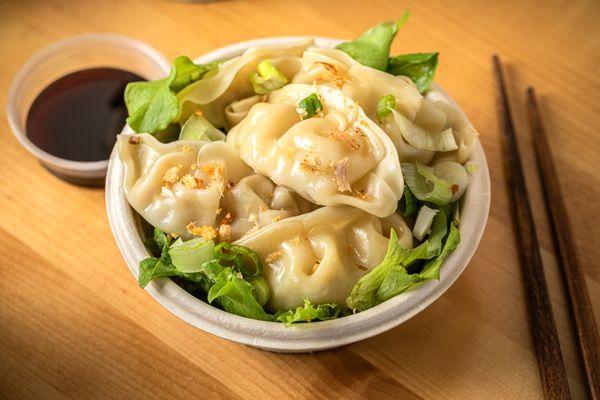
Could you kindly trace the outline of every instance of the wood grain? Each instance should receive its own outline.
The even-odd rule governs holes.
[[[529,311],[532,333],[537,356],[545,399],[550,400],[566,400],[571,398],[561,349],[542,262],[537,234],[523,172],[520,153],[516,140],[516,135],[506,91],[506,85],[500,58],[494,54],[492,61],[497,82],[498,96],[498,108],[501,119],[500,123],[501,127],[506,175],[506,188],[511,198],[512,206],[512,216],[515,232],[515,242],[519,250],[520,264]]]
[[[597,321],[600,317],[600,214],[595,206],[600,198],[600,145],[598,105],[600,101],[600,76],[595,72],[600,61],[600,4],[596,1],[471,1],[433,2],[329,0],[325,1],[230,1],[201,4],[131,0],[92,2],[22,0],[18,2],[0,1],[0,109],[6,109],[6,93],[16,71],[35,51],[61,38],[87,32],[113,32],[140,38],[172,58],[180,54],[198,55],[233,42],[266,36],[311,34],[349,39],[376,23],[398,16],[410,4],[411,16],[394,43],[393,52],[440,51],[440,65],[436,79],[460,103],[480,132],[490,167],[493,190],[491,214],[482,243],[465,273],[442,298],[404,325],[369,340],[324,353],[297,355],[273,354],[234,344],[196,330],[168,312],[136,285],[119,254],[108,227],[102,190],[76,187],[60,181],[46,171],[17,142],[9,130],[4,113],[0,113],[0,135],[3,151],[0,161],[0,276],[0,397],[9,399],[116,398],[386,398],[463,399],[542,399],[542,388],[529,326],[506,190],[490,56],[497,51],[508,66],[507,75],[517,131],[528,132],[521,89],[532,84],[542,93],[541,104],[565,201],[569,210],[576,248]],[[578,358],[549,226],[546,220],[530,135],[518,137],[571,392],[575,399],[585,398],[585,383],[578,369]]]
[[[534,89],[530,86],[526,92],[528,113],[531,131],[533,137],[535,150],[547,208],[552,227],[560,264],[565,280],[571,312],[575,325],[575,330],[588,388],[588,393],[593,400],[600,400],[600,342],[586,283],[578,263],[574,247],[567,209],[564,202],[547,137],[537,103]]]

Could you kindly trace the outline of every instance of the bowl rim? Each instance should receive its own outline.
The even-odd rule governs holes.
[[[478,137],[470,159],[478,164],[478,172],[473,174],[464,199],[475,203],[463,212],[460,230],[463,237],[458,247],[446,260],[440,274],[440,280],[427,282],[416,290],[406,292],[363,312],[337,319],[287,327],[280,323],[260,321],[231,314],[210,305],[192,296],[170,279],[164,278],[153,280],[146,288],[149,294],[171,312],[192,325],[214,335],[240,343],[267,350],[281,352],[308,352],[324,350],[360,341],[384,332],[408,320],[429,306],[451,286],[465,269],[476,250],[485,230],[491,200],[489,172],[485,155]],[[149,256],[137,229],[135,214],[126,199],[123,186],[124,168],[114,148],[110,158],[106,182],[106,207],[110,225],[121,253],[133,276],[137,278],[139,261]],[[195,59],[198,64],[240,55],[248,47],[288,44],[311,38],[318,47],[332,47],[341,40],[331,38],[307,36],[285,36],[264,38],[236,43],[215,50]],[[451,102],[458,107],[442,88],[436,85],[436,89]]]

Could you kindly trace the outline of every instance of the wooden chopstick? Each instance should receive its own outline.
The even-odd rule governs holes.
[[[515,136],[515,132],[507,97],[504,79],[499,58],[494,54],[493,62],[499,95],[499,110],[501,115],[503,138],[503,146],[505,161],[507,184],[507,192],[511,195],[513,222],[515,228],[523,279],[527,296],[533,338],[543,385],[545,399],[571,399],[565,369],[545,278],[535,226],[526,189],[522,166]]]
[[[578,264],[569,221],[547,137],[542,122],[536,100],[534,89],[530,86],[526,92],[528,115],[546,204],[553,231],[555,243],[558,253],[559,261],[566,284],[570,307],[577,336],[579,349],[583,362],[590,398],[594,400],[600,400],[600,342],[592,308],[584,277]]]

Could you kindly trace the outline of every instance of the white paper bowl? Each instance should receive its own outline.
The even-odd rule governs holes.
[[[386,331],[408,320],[426,308],[449,288],[464,270],[480,242],[487,220],[490,202],[490,188],[489,173],[483,149],[478,140],[471,158],[478,166],[478,172],[474,174],[464,197],[460,229],[462,238],[458,247],[444,263],[439,281],[431,281],[420,287],[402,294],[366,311],[335,320],[304,324],[287,327],[279,323],[258,321],[230,314],[193,297],[168,278],[156,279],[145,288],[157,301],[174,314],[196,327],[223,338],[267,350],[282,352],[309,352],[334,348],[365,339]],[[137,278],[139,261],[149,256],[140,236],[135,213],[128,204],[123,188],[124,167],[114,150],[109,163],[106,184],[106,205],[110,224],[120,250],[132,274]],[[291,43],[303,38],[297,37],[275,37],[243,42],[221,48],[196,59],[199,64],[237,56],[249,47]],[[314,38],[318,47],[332,47],[340,41],[326,38]]]

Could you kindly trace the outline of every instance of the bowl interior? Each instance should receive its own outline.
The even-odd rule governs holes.
[[[475,251],[484,232],[490,204],[490,190],[489,173],[484,152],[478,139],[470,160],[478,165],[478,170],[472,177],[463,199],[460,228],[462,239],[458,247],[446,260],[441,271],[439,281],[431,281],[414,290],[404,293],[368,310],[339,319],[287,327],[282,324],[254,320],[231,314],[216,308],[190,295],[170,279],[159,279],[153,281],[145,288],[156,300],[173,313],[194,326],[215,335],[241,343],[268,350],[283,352],[302,352],[323,350],[351,343],[379,334],[406,321],[427,307],[447,290],[464,270]],[[128,204],[123,188],[124,168],[114,149],[109,162],[106,186],[106,200],[108,217],[119,248],[132,274],[137,278],[139,261],[148,256],[138,229],[137,216]],[[274,37],[239,43],[210,52],[196,59],[197,64],[235,57],[249,47],[292,43],[307,37]],[[334,47],[340,40],[325,38],[314,38],[318,47]],[[438,85],[436,89],[454,103]]]

